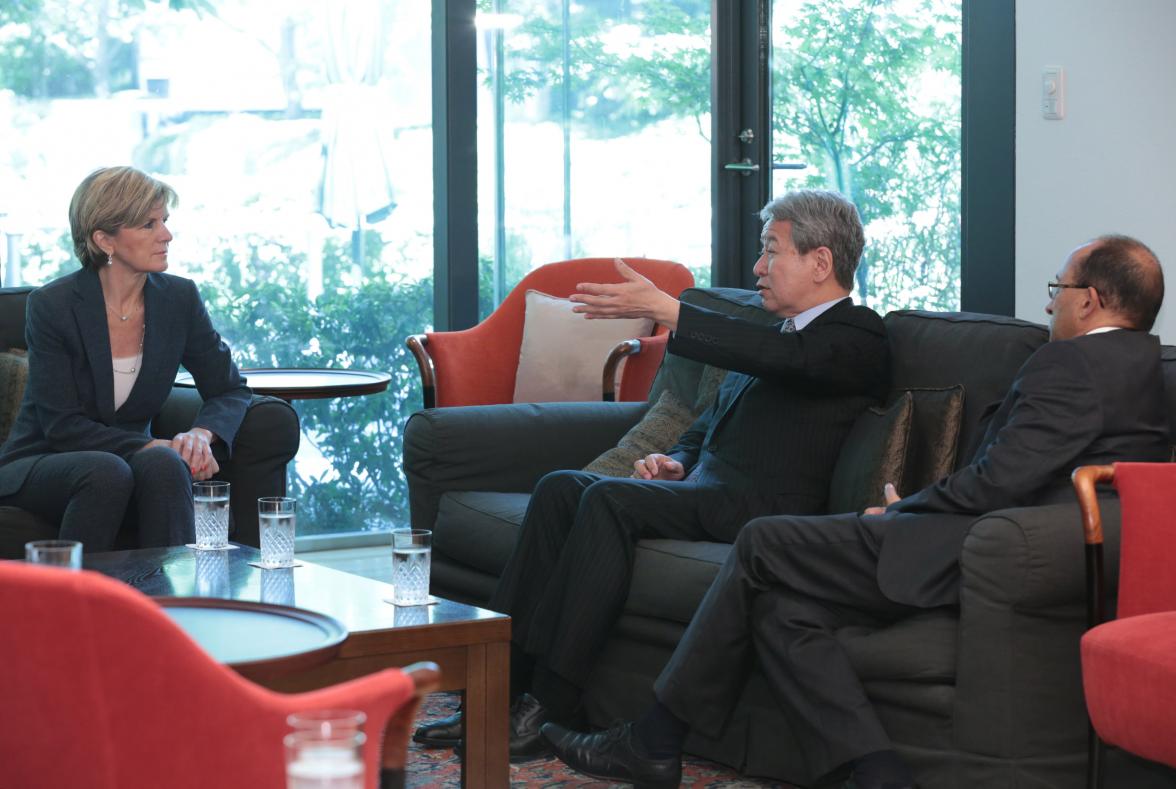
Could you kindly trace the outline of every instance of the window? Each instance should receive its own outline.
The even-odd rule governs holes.
[[[710,51],[710,0],[572,3],[568,0],[498,0],[478,14],[479,314],[485,318],[527,271],[548,262],[587,256],[640,256],[673,259],[690,268],[700,286],[710,283],[711,254]]]
[[[902,1],[868,3],[857,0],[772,0],[772,34],[773,194],[802,185],[834,189],[848,195],[859,208],[865,227],[867,244],[857,274],[857,296],[878,311],[902,308],[957,310],[960,304],[961,96],[961,0]]]

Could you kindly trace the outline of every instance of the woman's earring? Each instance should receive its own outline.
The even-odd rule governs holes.
[[[108,258],[106,264],[108,266],[112,265],[113,261],[113,257],[112,254],[108,254]]]

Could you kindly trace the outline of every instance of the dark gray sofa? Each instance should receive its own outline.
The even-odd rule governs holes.
[[[961,556],[963,579],[960,607],[931,610],[885,629],[846,628],[839,633],[897,748],[914,766],[923,787],[1008,787],[1081,786],[1085,767],[1086,721],[1081,689],[1078,641],[1085,625],[1082,536],[1076,504],[1003,510],[976,519]],[[433,593],[484,605],[510,553],[530,489],[545,472],[583,466],[618,440],[647,407],[639,403],[576,403],[491,406],[425,410],[407,423],[404,453],[414,527],[434,529]],[[652,540],[639,543],[630,594],[586,692],[590,720],[599,725],[638,714],[651,701],[651,681],[663,667],[730,546],[712,543]],[[987,404],[1003,396],[1020,364],[1048,338],[1045,327],[1009,318],[971,314],[904,311],[885,316],[893,348],[893,389],[963,385],[966,396],[956,466],[967,461],[982,431],[978,416]],[[687,751],[733,766],[746,774],[796,780],[807,774],[787,724],[758,672],[754,672],[721,740],[688,739]],[[1104,511],[1110,589],[1117,579],[1117,505],[1109,501]],[[1176,349],[1164,348],[1170,416],[1176,414]]]
[[[297,450],[300,436],[298,416],[288,402],[270,396],[254,396],[236,437],[231,458],[226,457],[221,448],[216,449],[221,470],[216,477],[232,483],[230,539],[257,547],[259,539],[256,499],[262,496],[284,496],[286,488],[286,466]],[[0,558],[23,558],[25,541],[56,538],[57,528],[18,508],[0,506]],[[202,402],[195,389],[176,387],[150,428],[156,437],[169,437],[190,428]],[[24,327],[25,302],[32,287],[0,288],[0,352],[25,348]],[[119,547],[134,547],[134,535],[119,534]],[[0,381],[0,397],[16,396],[17,392],[9,392],[8,381]],[[6,437],[6,429],[0,436],[0,444]]]

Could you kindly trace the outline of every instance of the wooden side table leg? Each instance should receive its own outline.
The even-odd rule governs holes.
[[[505,642],[473,645],[467,649],[467,670],[463,715],[465,727],[464,757],[462,767],[462,785],[471,789],[485,787],[509,787],[509,744],[508,721],[509,671],[509,645]]]
[[[510,654],[509,641],[486,644],[487,709],[486,752],[487,786],[508,788],[510,781],[509,742],[509,715],[510,677],[509,668]]]

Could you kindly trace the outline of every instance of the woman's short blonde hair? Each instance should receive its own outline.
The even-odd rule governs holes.
[[[149,214],[160,206],[173,207],[177,201],[176,193],[170,186],[132,167],[120,166],[99,169],[87,176],[76,189],[70,203],[69,212],[70,229],[76,255],[84,268],[97,268],[106,264],[107,256],[93,241],[94,232],[100,230],[114,236],[122,227],[133,226],[146,222]]]

